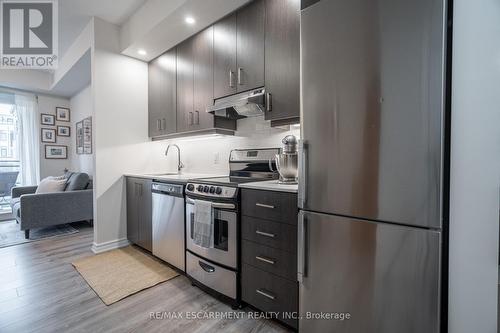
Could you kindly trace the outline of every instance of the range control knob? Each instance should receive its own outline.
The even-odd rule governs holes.
[[[208,193],[209,191],[209,186],[204,186],[203,191],[203,192]]]
[[[220,195],[222,192],[222,188],[221,187],[217,187],[215,191],[216,194]]]
[[[211,194],[215,193],[215,187],[213,186],[211,186],[209,190],[209,191]]]
[[[189,191],[193,191],[195,187],[193,184],[188,184],[187,187],[188,192]]]
[[[198,185],[197,190],[198,192],[202,192],[203,190],[203,186],[202,185]]]

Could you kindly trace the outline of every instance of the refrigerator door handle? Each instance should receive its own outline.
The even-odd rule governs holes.
[[[303,211],[299,211],[298,236],[298,253],[297,258],[298,262],[297,269],[297,279],[299,283],[302,283],[304,278],[307,277],[307,234],[306,236],[307,230],[305,214]]]
[[[298,192],[298,207],[304,210],[306,202],[306,196],[307,182],[306,178],[307,176],[306,167],[307,151],[306,144],[303,140],[299,140],[299,182],[298,187],[299,185]]]

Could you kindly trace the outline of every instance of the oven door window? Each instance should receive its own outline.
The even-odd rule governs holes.
[[[221,215],[218,211],[214,209],[213,214],[214,212],[214,248],[224,251],[228,252],[228,225],[229,221],[222,219]],[[194,213],[190,213],[190,236],[192,240],[194,236],[194,229]]]

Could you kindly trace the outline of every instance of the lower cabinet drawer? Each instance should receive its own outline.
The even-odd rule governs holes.
[[[210,262],[204,260],[193,254],[186,252],[186,274],[206,286],[215,290],[220,293],[225,295],[236,300],[237,294],[237,279],[236,272],[223,268]]]
[[[246,263],[263,270],[274,274],[292,281],[296,280],[297,274],[297,261],[296,254],[277,249],[251,242],[246,240],[242,240],[242,259],[243,263]]]
[[[242,226],[242,238],[258,243],[272,247],[292,252],[297,252],[297,227],[292,225],[265,220],[246,216],[241,216]]]
[[[290,224],[296,226],[298,217],[297,194],[293,193],[247,189],[242,189],[241,196],[241,214],[248,216]]]
[[[244,263],[242,266],[242,300],[249,304],[264,312],[278,312],[278,319],[297,329],[298,322],[296,318],[298,311],[298,286],[297,282],[293,282],[279,277]]]

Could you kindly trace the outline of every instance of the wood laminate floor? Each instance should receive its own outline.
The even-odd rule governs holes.
[[[198,313],[231,311],[230,307],[220,302],[191,284],[187,278],[181,276],[138,293],[109,306],[105,305],[72,266],[71,262],[78,258],[93,255],[90,249],[93,239],[92,228],[78,224],[79,233],[0,249],[0,333],[13,332],[19,333],[32,332],[164,332],[290,332],[274,321],[244,317],[239,319],[186,319],[186,312]],[[170,313],[180,313],[184,318],[170,319],[150,319],[151,312]]]

